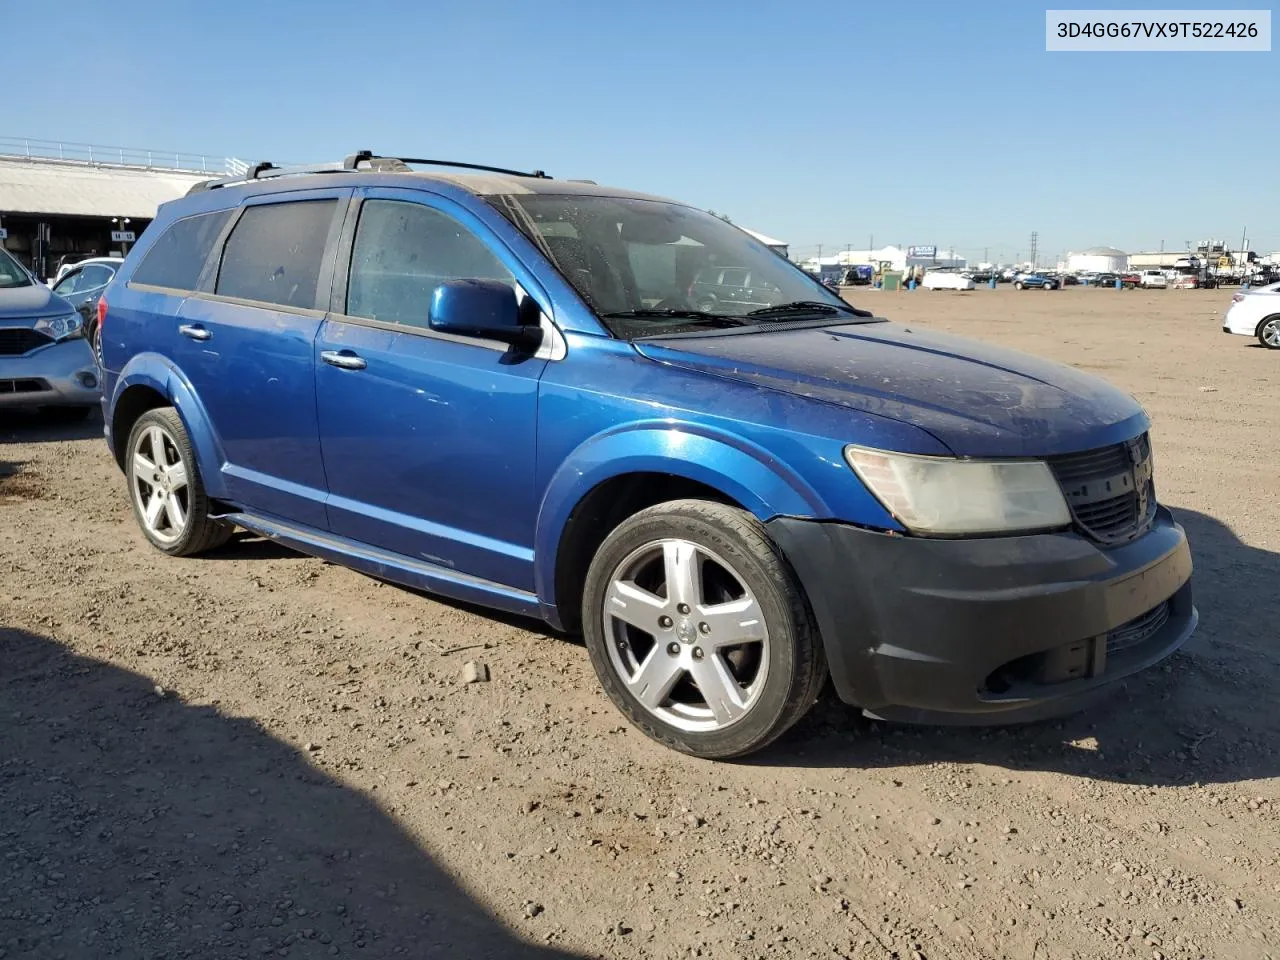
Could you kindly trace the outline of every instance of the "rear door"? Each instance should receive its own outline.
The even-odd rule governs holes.
[[[313,345],[325,312],[318,306],[328,299],[334,248],[351,193],[350,189],[288,192],[252,198],[242,206],[226,234],[220,257],[201,281],[202,290],[184,302],[179,314],[175,359],[203,402],[223,452],[222,468],[229,498],[252,511],[322,529],[328,524],[324,503],[326,488],[317,423]]]
[[[438,333],[427,326],[434,289],[447,279],[484,278],[513,283],[543,305],[548,303],[535,278],[480,218],[455,202],[420,191],[369,189],[344,237],[335,277],[334,308],[315,345],[317,399],[324,464],[329,486],[329,521],[332,532],[418,560],[524,590],[533,590],[532,551],[536,510],[534,487],[538,382],[548,360],[521,354],[496,341]]]

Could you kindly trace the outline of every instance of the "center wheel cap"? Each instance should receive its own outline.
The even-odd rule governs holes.
[[[676,628],[676,635],[680,642],[685,644],[689,644],[693,643],[697,635],[696,629],[691,621],[687,619],[681,619]]]

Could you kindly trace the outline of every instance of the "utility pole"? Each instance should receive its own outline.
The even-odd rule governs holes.
[[[822,254],[823,245],[818,243],[818,253],[817,255],[819,260],[821,260]]]
[[[1029,257],[1033,270],[1038,266],[1038,231],[1032,231],[1030,237],[1030,252]]]
[[[1247,270],[1247,226],[1242,231],[1240,263],[1241,275],[1242,281]]]
[[[984,263],[990,263],[988,254],[989,252],[989,247],[984,247],[983,260]]]

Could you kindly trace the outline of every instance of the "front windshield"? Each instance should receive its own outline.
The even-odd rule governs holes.
[[[31,284],[31,279],[22,267],[14,260],[12,256],[0,248],[0,288],[10,288],[27,286]]]
[[[537,194],[501,196],[496,204],[549,255],[557,267],[615,335],[627,339],[720,326],[745,326],[791,319],[835,318],[843,323],[862,315],[813,278],[735,226],[700,210],[669,202],[608,197]]]

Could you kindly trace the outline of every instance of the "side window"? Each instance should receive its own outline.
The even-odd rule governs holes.
[[[145,255],[138,267],[130,278],[131,282],[184,290],[194,290],[209,251],[230,215],[230,211],[218,211],[181,219],[170,225]]]
[[[255,205],[246,208],[227,240],[215,289],[218,295],[296,308],[311,309],[316,308],[318,283],[326,242],[337,204],[334,198]]]
[[[106,285],[112,277],[114,272],[111,268],[100,265],[88,265],[81,270],[79,283],[76,288],[77,292],[89,291]]]
[[[745,286],[747,273],[744,269],[725,269],[721,283],[726,286]]]
[[[352,252],[346,310],[347,315],[424,328],[428,326],[429,310],[435,289],[445,281],[456,279],[492,279],[509,282],[514,278],[485,243],[448,215],[417,203],[387,200],[370,200],[363,203]]]
[[[55,284],[52,289],[54,293],[63,296],[75,293],[80,289],[81,279],[81,271],[71,271]]]

